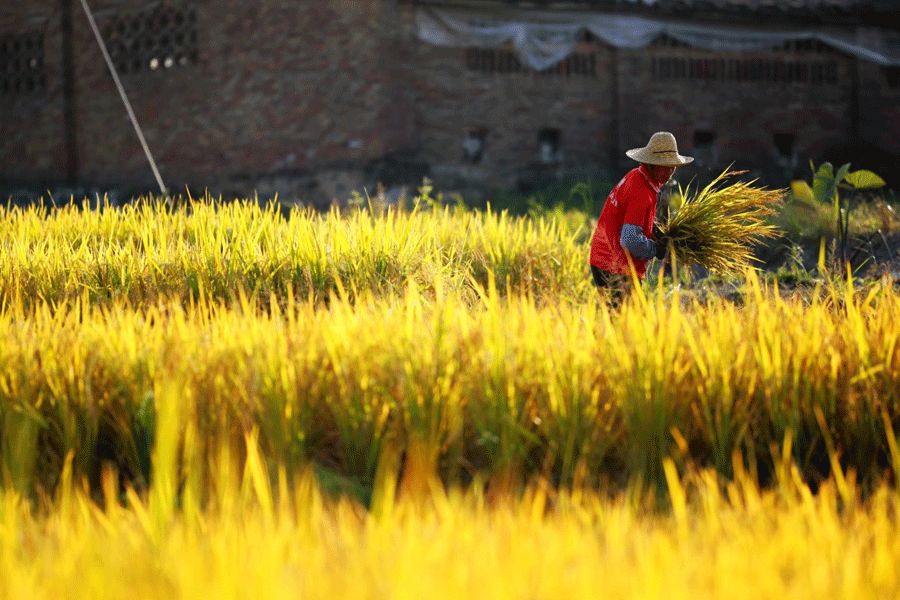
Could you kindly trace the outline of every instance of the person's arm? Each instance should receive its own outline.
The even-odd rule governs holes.
[[[620,235],[620,245],[631,255],[640,259],[648,260],[657,256],[657,243],[645,236],[641,227],[635,224],[625,223],[622,227]]]

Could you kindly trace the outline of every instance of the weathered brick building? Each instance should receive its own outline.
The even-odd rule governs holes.
[[[164,178],[173,188],[187,185],[240,192],[255,189],[318,202],[380,181],[413,183],[427,173],[442,187],[511,187],[574,170],[623,168],[625,149],[643,144],[653,131],[664,128],[677,134],[683,152],[696,155],[698,170],[736,163],[774,179],[805,173],[807,160],[846,160],[880,170],[896,184],[900,146],[900,30],[896,3],[890,0],[608,0],[554,2],[391,0],[194,0],[91,0],[97,19]],[[152,187],[153,178],[78,0],[0,0],[0,183],[7,187],[56,185]],[[527,48],[545,43],[543,31],[526,40],[531,24],[583,21],[597,23],[599,29],[578,29],[576,42],[554,63],[536,70],[529,62]],[[514,38],[496,43],[436,43],[426,30],[449,14],[480,32],[498,23],[510,27]],[[777,36],[770,45],[737,51],[704,47],[704,31],[730,27]],[[635,18],[660,34],[635,46],[612,43],[599,31],[614,18]]]

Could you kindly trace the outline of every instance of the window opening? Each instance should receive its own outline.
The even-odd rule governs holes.
[[[712,146],[715,140],[715,133],[707,130],[696,130],[693,139],[695,148],[707,147]]]
[[[789,159],[793,156],[794,150],[794,135],[791,133],[774,133],[773,140],[776,148],[780,157]]]
[[[464,159],[472,163],[480,163],[484,155],[485,143],[487,130],[482,128],[468,131],[463,142]]]
[[[717,150],[715,146],[716,132],[709,130],[696,130],[693,135],[693,152],[697,167],[708,167],[717,163]]]
[[[105,28],[104,36],[113,61],[120,73],[125,74],[165,70],[198,63],[198,40],[196,10],[192,8],[180,8],[169,6],[159,6],[152,9],[126,15],[114,19]]]
[[[651,64],[651,72],[654,79],[661,80],[702,80],[740,82],[754,82],[765,81],[783,83],[798,83],[820,85],[837,83],[837,61],[791,61],[780,59],[745,58],[741,59],[680,57],[653,57]]]
[[[900,67],[896,66],[890,66],[888,67],[883,67],[883,71],[886,82],[889,88],[896,89],[900,88]]]
[[[787,41],[775,49],[778,51],[783,52],[794,52],[812,54],[836,54],[837,52],[834,48],[824,43],[817,39],[796,39]]]
[[[44,51],[44,33],[40,31],[33,31],[24,33],[0,35],[0,95],[20,95],[45,91],[47,85],[45,68]]]
[[[465,61],[468,70],[485,74],[500,74],[523,73],[566,77],[575,76],[593,76],[596,72],[596,54],[591,52],[581,52],[572,54],[555,64],[545,69],[535,70],[521,63],[517,55],[511,50],[470,48],[466,50]]]
[[[662,34],[653,40],[650,45],[657,48],[687,48],[691,46],[674,38],[666,34]]]
[[[561,137],[561,133],[559,129],[546,128],[540,130],[538,136],[538,155],[540,162],[547,164],[561,161],[561,148],[560,143]]]

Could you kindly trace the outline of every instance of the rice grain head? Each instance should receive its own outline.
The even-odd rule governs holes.
[[[752,247],[763,240],[777,235],[777,229],[769,220],[786,197],[786,189],[770,189],[755,186],[756,180],[726,184],[727,180],[747,172],[733,170],[729,167],[706,186],[693,193],[689,184],[685,190],[679,186],[678,194],[682,199],[681,206],[674,211],[660,228],[663,234],[667,236],[679,260],[701,265],[713,272],[726,273],[737,273],[748,267],[753,260]]]

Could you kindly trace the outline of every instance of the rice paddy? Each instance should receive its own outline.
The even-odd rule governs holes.
[[[688,598],[805,597],[878,598],[898,596],[898,427],[900,423],[900,296],[893,281],[832,281],[802,294],[785,294],[748,271],[740,280],[741,301],[692,297],[660,280],[638,287],[620,307],[610,308],[588,283],[586,232],[572,232],[555,221],[455,209],[365,210],[320,214],[245,203],[192,202],[177,207],[149,202],[119,209],[78,207],[0,211],[0,598],[207,597],[556,597]]]

